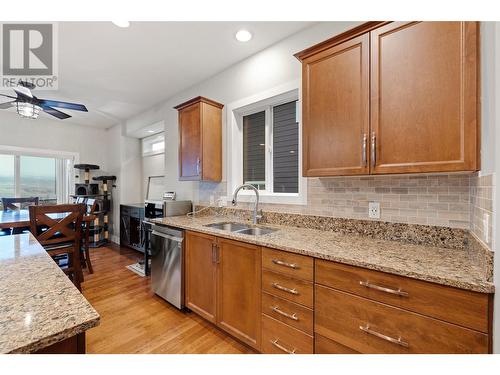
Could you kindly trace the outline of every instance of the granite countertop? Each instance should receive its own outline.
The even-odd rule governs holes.
[[[355,235],[340,234],[336,232],[276,225],[265,225],[279,230],[272,233],[259,236],[240,234],[204,226],[213,223],[230,221],[245,222],[232,217],[211,215],[207,216],[192,217],[182,216],[151,219],[151,222],[218,236],[314,257],[385,272],[463,289],[484,293],[494,293],[494,285],[486,280],[484,270],[476,263],[471,260],[466,250],[462,249],[451,249],[432,246],[409,244],[397,241],[376,239]]]
[[[85,331],[99,324],[100,316],[30,233],[0,237],[0,353],[31,353]]]

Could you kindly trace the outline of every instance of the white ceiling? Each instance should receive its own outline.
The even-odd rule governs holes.
[[[311,25],[311,22],[132,22],[130,28],[120,28],[109,22],[59,22],[59,89],[55,91],[33,91],[37,97],[83,103],[89,108],[89,113],[69,112],[74,117],[63,121],[98,127],[106,128],[145,110],[177,93],[210,77],[236,63],[292,34]],[[253,32],[253,39],[246,43],[236,41],[233,34],[242,27]]]

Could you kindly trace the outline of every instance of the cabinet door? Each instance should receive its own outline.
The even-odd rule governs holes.
[[[261,338],[261,248],[253,245],[219,238],[218,271],[218,305],[217,320],[219,326],[242,341],[260,351]]]
[[[186,306],[206,319],[214,323],[216,322],[216,276],[215,237],[199,233],[187,232],[185,239],[185,253],[186,257],[185,266],[185,288]]]
[[[221,181],[222,175],[222,109],[206,103],[202,103],[202,152],[201,175],[203,181]]]
[[[196,103],[179,111],[179,133],[180,137],[179,154],[179,180],[199,180],[201,171],[201,148],[200,103]]]
[[[477,22],[394,22],[371,32],[371,115],[373,140],[376,145],[373,155],[371,173],[439,172],[444,171],[470,171],[478,169],[477,78]]]
[[[303,172],[305,177],[368,174],[369,102],[369,35],[365,34],[318,53],[304,60],[303,65]]]

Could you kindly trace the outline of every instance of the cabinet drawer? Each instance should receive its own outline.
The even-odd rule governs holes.
[[[269,354],[313,354],[313,337],[308,335],[285,324],[269,317],[265,315],[262,315],[262,326],[263,332],[262,349],[262,353]]]
[[[488,336],[482,333],[380,303],[347,293],[316,285],[315,290],[315,332],[323,336],[362,353],[470,353],[488,353]]]
[[[352,293],[357,295],[447,321],[487,333],[488,329],[488,295],[435,284],[409,278],[323,260],[317,260],[316,265],[316,283]]]
[[[262,290],[274,295],[303,305],[312,308],[313,306],[313,283],[296,279],[267,270],[263,270],[262,275]]]
[[[324,337],[318,334],[316,334],[314,338],[315,342],[315,354],[358,354],[360,353],[350,348],[331,340]]]
[[[263,248],[262,255],[262,267],[297,278],[309,281],[313,281],[313,258],[305,256],[267,248]]]
[[[267,315],[275,319],[287,324],[308,334],[313,335],[313,312],[312,310],[297,304],[278,297],[273,296],[264,292],[262,294],[262,312]]]

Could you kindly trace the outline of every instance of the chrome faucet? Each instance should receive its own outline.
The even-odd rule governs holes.
[[[235,206],[237,205],[237,196],[240,190],[244,188],[249,188],[249,189],[254,191],[256,196],[255,204],[254,206],[252,223],[257,224],[259,219],[262,218],[262,215],[258,214],[259,194],[258,189],[253,186],[254,185],[248,184],[242,184],[236,188],[233,194],[232,205]]]

